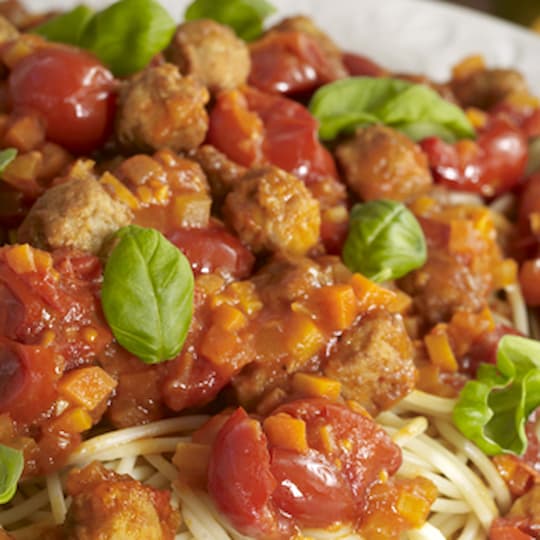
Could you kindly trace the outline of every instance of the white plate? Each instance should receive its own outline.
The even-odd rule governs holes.
[[[278,9],[279,15],[298,13],[311,14],[320,25],[343,47],[370,56],[389,69],[427,74],[440,81],[448,77],[451,66],[467,54],[483,53],[491,66],[514,67],[525,73],[535,93],[540,94],[540,37],[519,27],[473,11],[430,0],[270,0]],[[39,11],[46,7],[70,7],[81,2],[76,0],[25,0],[26,5]],[[189,1],[185,0],[161,0],[175,18],[179,19]],[[85,4],[99,7],[110,4],[110,0],[86,0]]]

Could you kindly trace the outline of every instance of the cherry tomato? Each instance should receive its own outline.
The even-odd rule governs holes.
[[[310,92],[322,85],[342,77],[346,74],[342,66],[330,60],[321,49],[316,39],[306,33],[294,31],[284,31],[282,32],[271,32],[250,45],[251,61],[251,71],[248,80],[249,84],[265,92],[291,94],[297,94],[301,92]]]
[[[199,274],[214,273],[218,271],[223,272],[237,279],[247,278],[251,273],[255,258],[247,248],[234,236],[226,231],[222,226],[212,225],[207,228],[199,228],[179,229],[171,233],[167,238],[184,253],[190,262],[194,273]]]
[[[298,103],[282,96],[266,94],[253,88],[244,88],[241,93],[237,90],[222,93],[211,112],[208,136],[208,142],[223,152],[231,159],[245,166],[250,166],[269,162],[309,182],[328,176],[338,178],[334,161],[330,154],[319,142],[317,136],[318,125],[307,109]]]
[[[387,71],[368,57],[354,53],[347,52],[343,54],[343,62],[350,76],[368,76],[379,77],[387,75]]]
[[[104,143],[111,131],[114,114],[114,80],[112,74],[89,53],[72,47],[58,45],[39,49],[20,61],[14,68],[9,77],[9,94],[15,111],[30,111],[37,112],[45,122],[47,138],[75,153],[85,153],[97,149]]]
[[[57,356],[53,348],[38,347],[26,345],[21,345],[5,338],[0,338],[0,413],[8,413],[15,422],[29,424],[37,419],[51,407],[56,398],[56,385],[61,373],[61,367]]]
[[[498,518],[494,520],[489,532],[489,540],[534,540],[535,537],[523,532],[511,519],[505,518]]]
[[[454,144],[449,144],[436,137],[427,138],[420,143],[427,156],[436,181],[451,188],[474,192],[489,197],[496,196],[513,188],[523,176],[527,160],[527,141],[524,133],[505,116],[494,116],[480,133],[476,141],[462,140]]]
[[[270,471],[270,458],[265,437],[259,422],[249,417],[240,407],[227,421],[220,431],[212,448],[208,472],[208,491],[219,509],[240,533],[258,538],[289,538],[287,531],[281,534],[276,513],[271,505],[270,498],[278,483]]]

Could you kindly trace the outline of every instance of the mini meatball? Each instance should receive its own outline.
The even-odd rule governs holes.
[[[189,155],[190,158],[199,163],[207,178],[211,188],[213,199],[221,201],[225,196],[241,179],[246,173],[246,168],[232,161],[224,154],[211,145],[203,145]]]
[[[189,151],[199,146],[204,140],[208,127],[208,117],[205,106],[209,99],[208,90],[197,79],[190,76],[182,77],[177,67],[171,64],[164,64],[159,66],[150,67],[139,73],[125,83],[120,91],[115,130],[117,138],[122,145],[130,150],[151,151],[167,148],[176,151]]]
[[[410,273],[400,280],[399,284],[402,289],[413,297],[413,302],[420,317],[430,325],[440,322],[447,322],[457,310],[462,310],[474,312],[481,310],[486,304],[488,295],[491,290],[491,277],[487,274],[474,271],[456,257],[442,250],[432,249],[428,255],[428,259],[423,267]]]
[[[489,109],[501,101],[507,96],[513,93],[527,93],[528,89],[526,81],[522,74],[513,69],[481,69],[465,77],[456,78],[451,81],[451,88],[459,103],[464,107],[477,107],[483,109]]]
[[[294,255],[303,255],[318,242],[321,221],[318,201],[314,198],[300,179],[278,168],[270,167],[252,169],[234,188],[226,197],[224,212],[226,220],[236,232],[241,240],[255,252],[271,251]]]
[[[416,144],[407,137],[394,129],[380,125],[374,125],[358,130],[354,138],[338,145],[336,152],[337,159],[344,173],[345,181],[353,192],[365,201],[385,198],[401,201],[409,200],[428,191],[433,181],[430,173],[426,156]]]
[[[130,223],[132,214],[126,205],[113,199],[97,180],[90,176],[72,179],[48,189],[35,203],[18,230],[18,242],[27,242],[36,247],[49,250],[61,248],[72,248],[94,253],[99,251],[105,239],[121,227]]]
[[[238,38],[230,28],[213,21],[205,19],[201,19],[183,23],[178,28],[169,47],[165,52],[166,59],[178,66],[182,74],[195,76],[214,94],[224,90],[230,90],[246,83],[251,65],[249,51],[245,42]]]
[[[413,358],[412,345],[400,316],[391,314],[384,310],[373,310],[344,332],[324,366],[324,374],[341,382],[343,396],[347,399],[353,399],[362,405],[373,415],[390,407],[409,393],[414,387],[416,374]]]
[[[64,529],[64,540],[140,540],[172,540],[180,523],[179,513],[170,506],[170,492],[160,491],[144,485],[127,475],[120,475],[106,469],[100,464],[94,462],[83,469],[71,471],[67,481],[67,492],[73,499],[67,514]]]

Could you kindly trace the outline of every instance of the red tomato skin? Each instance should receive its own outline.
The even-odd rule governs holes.
[[[369,486],[379,479],[379,474],[385,469],[390,475],[395,473],[401,464],[402,460],[401,450],[379,426],[369,417],[353,411],[345,406],[319,398],[309,398],[290,402],[279,407],[274,413],[283,412],[306,422],[309,447],[317,450],[332,460],[338,459],[342,464],[344,473],[348,479],[353,494],[357,501],[361,513]],[[321,428],[330,427],[336,445],[330,452],[321,435]]]
[[[29,424],[36,420],[50,409],[56,398],[56,384],[62,371],[62,367],[59,363],[59,359],[52,348],[39,347],[19,344],[0,337],[0,413],[8,413],[15,422],[23,424]]]
[[[193,272],[197,275],[201,274],[214,273],[219,270],[237,279],[247,278],[251,273],[255,259],[251,252],[234,236],[220,226],[212,225],[207,228],[197,228],[179,229],[168,235],[169,240],[179,248],[190,261]]]
[[[487,197],[496,196],[512,189],[523,177],[528,156],[527,141],[524,133],[505,116],[492,117],[485,128],[480,132],[476,141],[459,141],[454,144],[449,144],[436,137],[425,138],[420,144],[423,150],[427,155],[435,180],[448,187],[478,193]]]
[[[271,494],[275,490],[277,483],[270,470],[270,457],[267,446],[267,441],[259,422],[250,418],[244,410],[239,408],[230,417],[219,432],[212,448],[208,471],[208,491],[218,508],[241,534],[267,539],[289,539],[289,531],[280,531],[278,519],[271,505]]]
[[[342,57],[343,62],[350,76],[366,76],[379,77],[387,75],[387,71],[372,60],[369,57],[349,52],[345,52]]]
[[[504,518],[496,518],[492,525],[489,532],[489,540],[534,540],[534,537],[524,532],[515,524],[511,520]]]
[[[86,153],[97,149],[105,142],[111,132],[113,123],[115,100],[113,76],[97,59],[87,52],[72,47],[55,45],[37,50],[19,62],[12,71],[9,77],[9,94],[14,110],[23,112],[30,111],[37,112],[45,122],[47,138],[75,153]]]
[[[356,514],[356,502],[347,480],[336,468],[334,464],[320,452],[311,449],[305,454],[274,447],[271,451],[271,471],[279,484],[272,497],[273,501],[280,510],[294,517],[299,524],[304,527],[325,528],[339,521],[345,523],[354,521]]]
[[[248,81],[250,85],[262,91],[272,93],[295,94],[312,91],[322,85],[346,75],[330,63],[314,37],[302,32],[292,31],[281,31],[268,34],[250,45],[251,63],[251,69]]]

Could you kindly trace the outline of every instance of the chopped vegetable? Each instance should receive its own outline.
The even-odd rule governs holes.
[[[45,22],[34,29],[33,31],[51,41],[75,45],[79,44],[83,32],[94,14],[92,9],[84,5],[80,5]]]
[[[196,0],[188,6],[185,15],[186,20],[202,19],[203,18],[212,19],[222,24],[230,26],[236,33],[241,38],[247,41],[255,39],[262,34],[264,20],[270,15],[275,12],[275,8],[265,0],[221,0],[218,2],[214,0]]]
[[[461,393],[453,414],[454,422],[464,435],[475,443],[488,455],[494,455],[506,452],[522,455],[527,447],[527,439],[525,431],[525,425],[530,413],[540,405],[540,342],[519,336],[505,335],[498,344],[496,366],[489,364],[480,364],[477,374],[477,379],[467,382]]]
[[[333,140],[341,133],[350,133],[363,124],[382,123],[400,130],[416,141],[429,136],[437,136],[445,140],[452,141],[457,139],[474,137],[474,129],[463,110],[439,96],[436,92],[427,86],[390,78],[352,77],[331,83],[320,88],[312,98],[309,107],[311,112],[320,122],[319,135],[322,140]]]
[[[9,164],[14,160],[17,154],[17,150],[14,148],[8,148],[0,151],[0,175],[4,171]]]
[[[173,358],[181,351],[191,320],[194,282],[189,262],[180,251],[155,229],[147,229],[136,226],[129,226],[121,229],[117,234],[119,241],[109,257],[105,270],[102,292],[103,309],[108,322],[116,338],[121,345],[147,363],[156,363]]]
[[[378,200],[355,205],[351,212],[349,233],[345,242],[342,255],[345,263],[352,271],[359,272],[374,281],[380,282],[398,278],[419,267],[425,262],[427,255],[425,238],[419,223],[411,212],[402,203],[386,200]]]
[[[0,444],[0,504],[7,503],[14,495],[16,491],[18,481],[22,473],[24,464],[24,460],[22,452],[4,445]]]

